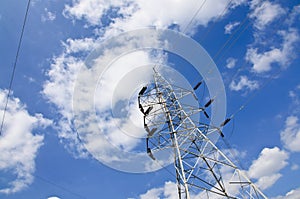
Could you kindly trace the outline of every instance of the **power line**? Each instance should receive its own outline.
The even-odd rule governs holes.
[[[2,135],[5,118],[6,113],[7,111],[9,99],[12,91],[12,87],[14,79],[16,68],[20,51],[24,33],[27,20],[30,6],[31,0],[28,0],[26,8],[26,10],[23,22],[19,40],[18,43],[15,59],[14,61],[12,73],[10,78],[9,87],[6,98],[5,106],[3,112],[3,113],[0,130],[0,136]],[[36,175],[33,175],[37,178],[42,181],[58,188],[75,196],[79,198],[86,198],[70,190],[51,181],[40,176]]]
[[[19,40],[17,49],[16,56],[14,61],[13,68],[9,84],[9,88],[7,93],[5,105],[2,118],[0,130],[0,137],[2,134],[5,118],[6,112],[7,111],[8,103],[12,91],[13,79],[14,81],[15,72],[19,55],[20,50],[23,38],[23,36],[26,24],[27,18],[29,11],[30,4],[31,0],[28,0],[28,1],[25,14],[23,23]]]
[[[193,21],[202,9],[206,2],[206,0],[203,1],[203,2],[199,7],[190,20],[186,26],[183,30],[183,33],[185,33],[190,25],[191,25]]]
[[[193,15],[191,19],[190,19],[185,27],[184,27],[182,32],[185,33],[187,32],[185,31],[187,31],[189,27],[192,23],[196,17],[200,12],[205,4],[207,0],[204,0],[200,5],[196,11]],[[162,61],[163,57],[164,57],[163,54],[160,56],[159,56],[153,67],[154,68],[156,68],[158,66],[160,61]],[[174,44],[175,46],[177,41],[175,39]]]
[[[227,4],[223,10],[219,15],[215,21],[218,21],[226,12],[229,8],[232,1],[233,0],[230,0]],[[207,37],[207,36],[209,32],[211,32],[214,27],[215,27],[216,23],[214,23],[204,34],[204,36],[200,39],[203,40]]]
[[[266,80],[261,87],[252,94],[237,110],[233,113],[231,115],[228,119],[230,120],[234,118],[236,114],[243,110],[253,99],[256,96],[260,93],[262,89],[268,85],[269,83],[283,72],[283,69],[279,69],[279,71],[275,72],[271,75]],[[273,28],[270,34],[275,34],[276,31],[278,31],[278,27],[280,27],[282,23],[280,22],[284,21],[285,18],[289,17],[290,14],[287,13],[286,17],[281,19]],[[227,49],[227,50],[229,49],[234,45],[241,35],[249,25],[248,23],[246,26],[238,36],[230,45]],[[236,71],[236,73],[232,76],[231,81],[233,81],[240,71],[245,67],[246,63],[246,60],[241,67]],[[219,56],[219,60],[225,55],[223,54],[220,58]],[[264,1],[262,5],[265,3]]]
[[[84,199],[87,198],[83,196],[68,189],[49,180],[37,175],[34,175],[36,178],[44,182],[60,189],[72,195],[78,197],[76,198],[80,198]]]
[[[257,91],[255,92],[240,106],[230,117],[231,118],[235,117],[235,115],[244,109],[250,102],[253,98],[259,94],[261,90],[265,87],[274,79],[283,72],[283,69],[280,69],[280,70],[271,75],[264,83],[259,90],[255,90]]]

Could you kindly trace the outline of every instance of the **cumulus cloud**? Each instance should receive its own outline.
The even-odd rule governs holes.
[[[73,0],[71,5],[66,5],[63,13],[65,17],[72,18],[79,20],[83,19],[87,20],[90,24],[95,25],[101,25],[101,19],[110,8],[115,7],[122,7],[127,5],[132,1],[110,0],[106,1],[100,0]],[[125,14],[125,10],[124,13],[121,14]]]
[[[174,1],[170,0],[162,1],[151,1],[151,2],[144,0],[129,1],[109,0],[111,1],[94,0],[90,1],[86,0],[73,0],[72,4],[66,6],[64,12],[65,16],[77,19],[85,19],[90,25],[99,25],[102,17],[109,13],[109,9],[113,8],[117,8],[119,17],[113,19],[112,29],[117,30],[119,29],[124,30],[130,30],[147,26],[154,26],[162,28],[166,28],[172,25],[178,25],[180,30],[184,30],[190,19],[186,17],[191,15],[191,13],[196,13],[198,9],[202,10],[195,16],[193,24],[189,28],[190,32],[196,25],[202,25],[206,26],[208,22],[217,19],[227,6],[230,0],[218,1],[214,0],[210,1],[191,1],[187,3],[183,1]],[[233,8],[244,3],[244,0],[236,0],[230,2],[230,7],[225,11],[229,12],[230,8]]]
[[[253,64],[252,68],[254,72],[260,73],[269,71],[272,69],[272,65],[277,64],[278,64],[284,68],[294,59],[296,55],[295,56],[294,48],[300,37],[298,31],[295,29],[291,28],[287,31],[279,31],[278,34],[282,37],[283,41],[280,47],[280,48],[273,47],[268,51],[262,52],[258,52],[258,48],[249,48],[247,51],[246,56],[246,60]]]
[[[0,137],[0,171],[4,174],[12,175],[14,177],[4,185],[3,181],[0,189],[0,193],[4,193],[8,194],[17,192],[22,190],[32,183],[34,178],[33,174],[35,170],[35,159],[38,153],[38,149],[43,145],[44,136],[40,134],[34,134],[33,131],[37,129],[41,129],[45,128],[51,124],[50,120],[46,119],[40,114],[30,115],[26,109],[26,106],[17,98],[9,98],[2,135]],[[0,90],[0,117],[2,118],[7,92],[6,90]]]
[[[277,19],[285,13],[285,10],[278,4],[268,1],[259,1],[255,0],[250,3],[250,6],[252,10],[252,11],[249,16],[250,18],[254,19],[254,25],[256,28],[261,30],[271,23],[276,19]]]
[[[231,183],[234,182],[243,182],[248,181],[247,172],[249,171],[241,170],[236,170],[231,167],[225,166],[225,160],[224,165],[219,165],[217,170],[213,170],[218,178],[219,174],[221,174],[222,182],[226,189],[226,191],[230,196],[234,196],[238,198],[243,198],[247,196],[251,196],[246,194],[254,193],[252,187],[242,186],[242,187],[237,183]],[[141,198],[169,198],[173,199],[178,198],[178,194],[177,190],[176,183],[170,182],[166,182],[164,186],[149,189],[145,194],[140,195]],[[267,173],[267,176],[262,175],[256,176],[258,179],[257,185],[259,186],[260,190],[267,188],[273,184],[281,175],[277,171],[282,168],[274,169],[274,172]],[[201,189],[194,188],[196,187],[190,188],[190,196],[192,199],[203,198],[219,198],[220,196],[216,194],[217,189],[211,188],[212,192]],[[204,164],[204,161],[199,160],[198,165],[201,170],[193,173],[197,175],[204,180],[212,184],[216,182],[216,188],[218,185],[214,178],[209,171],[205,172],[206,167],[201,164]],[[241,152],[235,149],[231,150],[223,150],[224,154],[226,154],[229,159],[234,159],[238,157],[244,157],[246,152]],[[193,184],[201,186],[208,188],[205,184],[197,184],[197,180],[189,179]],[[252,166],[251,170],[255,169],[257,172],[256,166]],[[262,158],[269,158],[267,157],[263,157],[258,161],[262,161]],[[222,157],[219,162],[222,162]],[[274,158],[275,160],[278,156]],[[267,165],[270,167],[271,165]]]
[[[236,22],[238,21],[234,22],[231,22],[224,27],[225,33],[226,34],[231,34],[233,29],[237,27],[240,23],[241,22]]]
[[[238,59],[231,58],[231,57],[227,59],[226,62],[226,67],[230,69],[234,68],[236,64],[237,60]]]
[[[229,88],[234,91],[239,91],[245,89],[254,90],[259,88],[259,85],[257,81],[253,80],[249,80],[247,76],[240,76],[240,80],[238,82],[234,81],[234,80],[230,83]]]
[[[72,105],[73,91],[75,87],[75,83],[78,73],[84,73],[89,80],[91,71],[86,70],[80,71],[83,67],[84,55],[87,55],[96,44],[96,40],[103,40],[112,36],[120,32],[144,27],[155,26],[161,28],[167,28],[173,25],[177,26],[180,31],[186,30],[191,33],[196,26],[201,25],[205,26],[210,22],[219,18],[220,14],[225,10],[224,15],[245,2],[244,0],[204,1],[194,1],[187,3],[183,1],[157,1],[151,2],[144,0],[129,1],[111,0],[107,1],[99,0],[73,0],[64,7],[63,16],[75,20],[84,20],[90,27],[99,28],[99,32],[95,31],[95,35],[91,37],[87,38],[76,39],[70,38],[62,43],[64,50],[60,55],[53,57],[50,67],[46,74],[48,78],[44,85],[43,91],[44,97],[57,106],[61,117],[57,123],[60,138],[65,141],[66,147],[71,150],[75,148],[76,157],[88,157],[86,152],[78,139],[74,124],[72,117]],[[125,73],[135,69],[137,63],[149,63],[149,60],[157,62],[156,58],[149,56],[149,53],[135,53],[121,64],[122,66],[116,70],[108,71],[101,77],[95,99],[102,101],[95,106],[100,110],[100,106],[107,108],[107,105],[111,105],[111,95],[114,94],[113,86],[117,86],[114,78],[123,78]],[[116,146],[120,147],[126,150],[131,150],[137,142],[132,139],[135,135],[122,135],[124,139],[119,139],[120,128],[131,129],[130,125],[124,120],[120,118],[113,118],[109,117],[104,113],[99,111],[97,116],[104,116],[99,119],[106,118],[105,123],[99,123],[104,131],[109,127],[114,127],[114,131],[107,131],[111,134],[106,134],[106,138],[114,142]],[[118,52],[111,52],[105,56],[100,56],[98,64],[102,64],[106,61],[118,54]],[[99,143],[95,143],[94,139],[90,139],[91,143],[86,145],[100,152]],[[141,115],[134,114],[135,109],[129,109],[133,111],[128,114],[130,122]],[[186,26],[191,20],[188,16],[192,17],[191,13],[196,13],[201,7],[201,11],[194,17],[192,24],[187,28]],[[117,92],[119,96],[115,96],[117,100],[122,97],[122,92]],[[109,153],[108,158],[119,159]],[[103,18],[109,18],[109,22],[103,23]],[[107,148],[106,144],[102,143],[101,149]],[[146,77],[146,72],[138,78]],[[89,125],[90,130],[96,126]],[[120,87],[128,85],[124,83]],[[85,106],[86,102],[80,105]],[[97,95],[101,92],[101,96]],[[119,103],[116,99],[115,103]]]
[[[140,199],[152,199],[156,198],[173,199],[178,199],[177,184],[173,182],[169,181],[167,182],[165,182],[164,186],[159,188],[153,188],[149,190],[144,194],[142,194],[140,195]]]
[[[282,177],[283,176],[279,173],[274,173],[276,174],[266,176],[260,177],[256,183],[257,186],[262,190],[264,190],[270,187],[277,182],[278,179]]]
[[[57,106],[61,117],[57,123],[58,129],[58,135],[65,145],[67,149],[77,157],[87,157],[88,155],[81,142],[82,141],[87,149],[97,158],[109,163],[116,161],[120,162],[129,159],[123,153],[114,152],[118,149],[121,151],[130,151],[141,141],[140,139],[145,133],[143,126],[143,117],[136,104],[136,97],[129,99],[134,96],[145,82],[149,82],[152,72],[153,60],[151,52],[143,51],[126,52],[135,46],[144,42],[155,45],[154,40],[149,40],[148,36],[143,34],[142,37],[147,39],[143,40],[133,37],[126,36],[127,41],[115,39],[113,43],[109,43],[107,48],[98,48],[92,53],[98,53],[97,55],[93,54],[90,60],[84,63],[81,54],[96,45],[92,40],[86,39],[67,40],[63,45],[65,50],[60,56],[54,57],[47,75],[50,79],[44,83],[44,87],[43,94],[49,101]],[[164,58],[160,56],[161,60],[163,63]],[[77,138],[79,134],[81,141]],[[93,117],[96,110],[96,117]],[[121,56],[122,52],[126,53]],[[143,153],[146,158],[150,159]],[[144,161],[145,166],[147,161]]]
[[[300,127],[299,118],[296,116],[290,116],[286,119],[285,123],[285,127],[284,130],[280,132],[281,140],[286,148],[294,152],[300,152]]]
[[[258,187],[259,187],[264,190],[272,186],[281,176],[282,175],[278,172],[282,169],[286,166],[287,166],[288,162],[287,161],[289,157],[288,153],[283,150],[281,150],[277,147],[273,147],[275,148],[264,148],[257,159],[253,161],[248,171],[248,174],[250,178],[258,179],[257,183]]]

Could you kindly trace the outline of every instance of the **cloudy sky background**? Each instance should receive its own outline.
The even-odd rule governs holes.
[[[264,1],[256,0],[248,1],[240,0],[174,1],[170,0],[158,1],[134,0],[129,1],[109,0],[90,0],[48,1],[32,0],[12,88],[12,94],[8,102],[2,134],[0,138],[0,198],[171,198],[176,198],[175,179],[170,173],[172,166],[154,173],[140,174],[126,173],[111,169],[93,158],[79,140],[73,123],[72,102],[74,88],[77,76],[86,58],[99,43],[121,32],[147,27],[169,28],[187,34],[204,47],[214,60],[223,78],[227,94],[227,116],[235,113],[242,105],[247,104],[224,129],[225,138],[231,143],[250,178],[271,198],[296,198],[300,193],[300,82],[299,78],[300,6],[296,1]],[[0,97],[0,116],[3,116],[11,74],[27,2],[14,0],[0,2],[0,38],[1,50]],[[129,65],[144,64],[151,62],[155,58],[142,51],[129,55],[122,60]],[[115,144],[129,150],[132,145],[132,140],[123,140]],[[107,76],[104,83],[116,81]],[[114,124],[102,124],[110,127]]]

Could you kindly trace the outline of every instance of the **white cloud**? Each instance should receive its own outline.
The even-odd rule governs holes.
[[[108,38],[118,32],[125,31],[147,26],[156,26],[162,28],[166,28],[174,24],[178,25],[180,30],[184,29],[197,9],[203,4],[203,7],[193,21],[191,25],[188,29],[190,33],[197,25],[201,25],[205,26],[209,22],[218,18],[230,1],[230,7],[225,14],[235,7],[245,2],[244,0],[237,0],[231,1],[227,0],[219,1],[215,0],[209,1],[199,1],[195,0],[188,3],[181,1],[173,1],[171,0],[150,2],[145,0],[128,1],[112,0],[107,1],[99,0],[73,0],[70,4],[66,5],[63,13],[65,17],[75,20],[85,20],[88,25],[103,28],[100,39]],[[86,152],[80,143],[74,130],[74,126],[72,118],[72,100],[74,87],[77,75],[83,65],[83,54],[87,54],[95,45],[96,36],[91,38],[72,39],[70,38],[63,42],[64,50],[59,56],[54,57],[47,75],[49,79],[44,85],[43,93],[48,100],[57,106],[62,117],[58,123],[59,137],[67,143],[66,147],[70,149],[74,148],[78,157],[86,157]],[[136,63],[145,63],[154,60],[148,53],[142,54],[137,52],[134,56],[125,60],[126,66],[134,66],[132,67],[124,67],[124,64],[116,70],[112,71],[110,76],[108,72],[99,82],[101,96],[95,96],[95,99],[101,99],[101,106],[111,105],[111,94],[114,94],[114,86],[116,86],[116,78],[122,78],[126,72],[132,70],[136,67]],[[127,150],[131,150],[137,142],[125,135],[119,140],[120,127],[129,129],[131,125],[123,122],[125,121],[118,118],[99,124],[104,130],[114,125],[114,128],[107,137],[116,145]],[[101,21],[102,17],[110,17],[112,9],[118,14],[111,19],[113,22],[106,27],[101,27]],[[100,56],[98,65],[112,58],[119,52],[108,52],[106,56]],[[106,143],[99,147],[99,141],[96,145],[94,139],[90,139],[91,143],[86,145],[98,150],[106,147]],[[136,119],[139,115],[130,112],[128,116]],[[120,98],[123,92],[118,92]],[[95,128],[91,124],[88,128]],[[114,159],[117,155],[109,158]],[[86,75],[93,75],[87,72]],[[84,106],[85,102],[80,105]],[[122,84],[125,86],[130,84]]]
[[[298,123],[299,118],[295,116],[290,116],[286,119],[285,124],[285,128],[280,133],[281,139],[285,147],[291,151],[296,152],[300,152],[300,126],[299,121]]]
[[[64,41],[63,44],[64,48],[65,46],[65,50],[66,54],[76,53],[81,52],[88,52],[92,50],[95,46],[96,44],[95,39],[91,38],[75,39],[68,38],[65,43]]]
[[[239,170],[239,173],[234,173],[235,170],[230,167],[224,166],[218,167],[218,171],[215,170],[216,173],[220,172],[222,177],[222,181],[226,189],[226,192],[230,195],[239,198],[245,197],[245,189],[247,192],[249,187],[243,185],[243,192],[240,186],[234,183],[229,182],[245,181],[243,175],[247,176],[247,171],[243,171]],[[141,195],[142,199],[151,198],[164,198],[177,199],[178,197],[177,187],[175,186],[178,184],[171,182],[166,182],[164,186],[156,188],[149,189],[146,193]],[[190,195],[191,199],[206,198],[214,198],[216,199],[221,197],[213,192],[205,191],[201,190],[194,187],[190,191]],[[276,177],[281,174],[276,173],[268,176],[264,176],[261,178],[259,178],[257,185],[262,186],[259,188],[264,188],[268,185],[272,184],[274,182],[271,180],[277,180]],[[235,149],[229,150],[223,150],[224,154],[226,154],[229,159],[235,159],[238,157],[244,157],[246,152],[242,152]],[[203,179],[210,183],[216,183],[216,182],[210,172],[207,173],[203,170],[198,172],[194,172],[198,175]],[[206,164],[200,160],[199,165],[202,169],[201,165],[202,163]],[[197,184],[197,180],[192,182]],[[218,185],[215,186],[218,187]]]
[[[251,48],[247,50],[246,59],[246,60],[250,61],[253,65],[253,71],[257,72],[258,73],[266,72],[271,70],[271,64],[281,62],[282,58],[282,54],[280,50],[280,49],[275,48],[269,51],[267,51],[263,53],[257,53],[258,49],[255,49]]]
[[[79,20],[82,19],[86,19],[90,24],[94,25],[101,24],[100,22],[101,18],[105,13],[107,11],[112,7],[118,7],[122,6],[122,7],[130,3],[132,1],[110,0],[73,0],[71,5],[66,5],[63,13],[65,17],[67,17],[74,18]]]
[[[241,23],[239,22],[231,22],[224,27],[225,33],[226,34],[231,34],[233,29],[239,25]]]
[[[141,194],[140,197],[140,199],[159,199],[161,194],[163,193],[163,188],[153,188],[149,190],[144,194]]]
[[[194,0],[187,3],[184,1],[176,1],[170,0],[160,1],[158,0],[150,2],[146,0],[124,1],[112,0],[108,1],[96,0],[88,1],[90,0],[73,0],[72,5],[67,5],[64,10],[65,16],[77,19],[85,19],[92,25],[99,25],[102,17],[107,14],[110,8],[117,7],[119,8],[118,13],[123,16],[121,17],[113,19],[114,23],[110,25],[113,30],[130,30],[147,26],[156,26],[162,28],[166,28],[173,24],[177,24],[182,31],[189,22],[194,13],[204,4],[197,16],[195,17],[191,27],[189,27],[189,33],[197,25],[202,25],[206,26],[208,22],[217,19],[222,12],[226,7],[229,1],[230,0],[216,1],[218,0],[203,1],[205,0],[200,1]],[[236,0],[231,2],[230,7],[233,8],[245,2],[244,0]]]
[[[56,18],[56,14],[49,11],[48,10],[47,8],[44,9],[45,13],[41,16],[41,21],[43,22],[50,21],[54,21]]]
[[[178,199],[177,184],[173,182],[167,181],[169,182],[165,182],[164,186],[159,188],[153,188],[149,190],[144,194],[142,194],[140,195],[140,199],[157,199],[161,198],[168,199]]]
[[[85,52],[85,54],[97,43],[90,39],[86,38],[84,39],[68,39],[67,42],[63,43],[64,51],[60,56],[54,57],[47,75],[50,79],[44,83],[43,95],[52,103],[56,105],[61,116],[58,122],[58,135],[65,145],[65,147],[77,157],[87,157],[88,154],[79,139],[75,128],[73,114],[73,105],[77,109],[92,105],[92,107],[89,111],[93,112],[96,108],[97,114],[97,121],[88,117],[83,118],[75,124],[81,123],[90,133],[87,139],[83,140],[85,145],[93,155],[101,154],[95,158],[101,158],[106,157],[106,162],[115,161],[121,159],[125,160],[126,158],[117,153],[111,154],[111,147],[114,146],[120,148],[124,151],[131,151],[139,142],[140,132],[144,133],[142,116],[136,105],[136,101],[129,106],[127,103],[124,107],[129,114],[121,116],[111,115],[111,110],[119,100],[126,100],[134,94],[130,92],[141,88],[141,84],[146,81],[152,76],[150,64],[152,59],[149,52],[139,51],[132,52],[120,57],[121,48],[125,52],[132,43],[128,42],[116,42],[117,48],[106,50],[93,60],[93,64],[88,68],[84,65],[83,58],[74,58],[78,56],[78,52]],[[75,100],[80,107],[74,105],[74,94],[75,84],[79,85],[86,86],[88,90],[83,90],[77,89],[77,91],[83,93],[76,96],[86,96],[86,93],[93,93],[94,100],[91,105],[87,100],[80,102]],[[139,72],[135,72],[137,68],[142,66],[146,69]],[[100,68],[109,67],[99,74]],[[83,75],[81,80],[76,76],[79,74]],[[125,133],[130,132],[130,134]]]
[[[259,85],[257,81],[253,80],[250,80],[246,77],[248,76],[240,76],[240,80],[237,82],[234,81],[234,80],[230,83],[229,88],[234,91],[239,91],[245,89],[254,90],[259,88]]]
[[[48,197],[48,199],[61,199],[59,197],[55,196],[50,196],[52,197]]]
[[[2,184],[0,189],[0,193],[14,193],[24,189],[33,182],[33,174],[35,170],[35,159],[39,149],[43,144],[44,135],[38,134],[34,134],[32,130],[44,128],[51,124],[50,120],[46,119],[40,114],[31,115],[27,112],[26,107],[18,98],[9,98],[2,135],[0,137],[0,170],[1,172],[10,174],[14,176],[12,180],[6,183],[6,185]],[[0,116],[2,119],[2,116],[6,99],[7,91],[0,90]]]
[[[295,5],[297,6],[294,6],[290,14],[290,16],[287,20],[287,22],[290,26],[291,25],[295,22],[297,23],[299,21],[300,13],[300,5]]]
[[[297,115],[300,111],[300,88],[298,84],[296,87],[288,92],[290,98],[292,103],[291,102],[292,112],[291,114],[295,114]]]
[[[274,198],[271,199],[298,199],[300,195],[300,188],[296,188],[298,189],[294,189],[288,192],[288,194],[287,192],[285,196],[278,196]]]
[[[260,177],[256,183],[257,186],[262,190],[264,190],[270,187],[274,184],[275,184],[280,177],[281,177],[283,176],[279,173],[274,173],[276,174],[266,176]]]
[[[294,98],[296,97],[296,95],[294,91],[289,91],[289,97]]]
[[[248,174],[250,178],[258,179],[258,186],[262,189],[266,189],[272,186],[281,176],[282,175],[278,172],[282,169],[288,164],[287,160],[289,157],[288,153],[283,150],[281,150],[277,147],[273,147],[275,148],[264,148],[261,152],[258,158],[259,159],[254,160],[248,171]]]
[[[236,64],[237,60],[238,59],[231,58],[231,57],[227,59],[226,62],[226,67],[230,69],[234,68]]]
[[[282,36],[283,40],[283,41],[280,48],[271,47],[271,50],[260,53],[259,53],[257,48],[249,48],[247,51],[246,56],[246,60],[253,64],[252,68],[254,72],[260,73],[269,71],[272,69],[272,65],[274,64],[278,64],[284,68],[292,61],[295,56],[294,47],[299,40],[299,35],[297,30],[292,28],[287,31],[279,31],[278,33]]]
[[[61,114],[67,116],[66,118],[72,118],[71,110],[72,112],[72,93],[74,88],[74,84],[78,73],[80,69],[83,65],[83,61],[81,59],[66,55],[67,54],[63,53],[61,55],[53,58],[50,68],[46,75],[50,78],[46,81],[44,85],[43,93],[47,98],[49,100],[53,103],[59,106]]]
[[[291,171],[292,169],[294,171],[299,169],[299,165],[295,164],[294,163],[291,167]]]
[[[262,1],[260,2],[256,0],[253,0],[250,5],[252,11],[249,16],[250,18],[254,19],[254,25],[256,28],[261,30],[265,28],[265,26],[266,26],[271,23],[285,13],[285,10],[278,4],[268,1]]]
[[[75,157],[87,157],[88,155],[82,144],[77,138],[77,134],[72,123],[72,100],[75,81],[78,73],[84,62],[79,58],[72,57],[63,53],[59,56],[53,58],[50,68],[46,75],[50,78],[44,84],[42,93],[46,99],[50,102],[54,104],[58,107],[58,111],[62,116],[59,120],[56,126],[57,126],[58,135],[65,146],[69,151],[73,153]],[[81,40],[71,40],[74,42],[69,42],[71,46],[76,46],[76,48],[66,47],[66,51],[70,51],[74,52],[74,49],[79,52],[79,46],[86,48],[85,45],[76,45],[73,43],[77,41],[81,42]]]

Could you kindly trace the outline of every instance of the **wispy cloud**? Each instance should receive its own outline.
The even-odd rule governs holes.
[[[288,116],[285,122],[285,127],[280,133],[281,139],[285,147],[289,150],[293,152],[300,152],[300,127],[299,118],[296,116]]]
[[[240,91],[246,89],[250,90],[254,90],[259,88],[259,85],[257,81],[253,80],[249,80],[247,76],[242,75],[241,77],[240,75],[240,78],[238,82],[237,82],[233,80],[232,81],[229,86],[230,89],[234,91]]]
[[[225,34],[231,34],[233,29],[237,27],[240,23],[241,22],[234,21],[236,22],[231,22],[224,27]]]
[[[46,7],[44,11],[46,12],[41,16],[41,21],[43,22],[50,21],[54,21],[56,18],[56,14],[52,12],[48,11],[48,10]]]
[[[63,53],[61,55],[53,58],[50,68],[46,75],[50,78],[44,84],[42,93],[44,97],[52,103],[56,105],[60,114],[59,118],[57,122],[57,127],[58,135],[62,141],[67,149],[76,157],[87,157],[88,154],[82,144],[78,139],[77,134],[72,123],[72,95],[77,74],[83,64],[83,62],[80,58],[76,58],[72,56],[69,56]],[[70,48],[66,48],[67,50]]]

